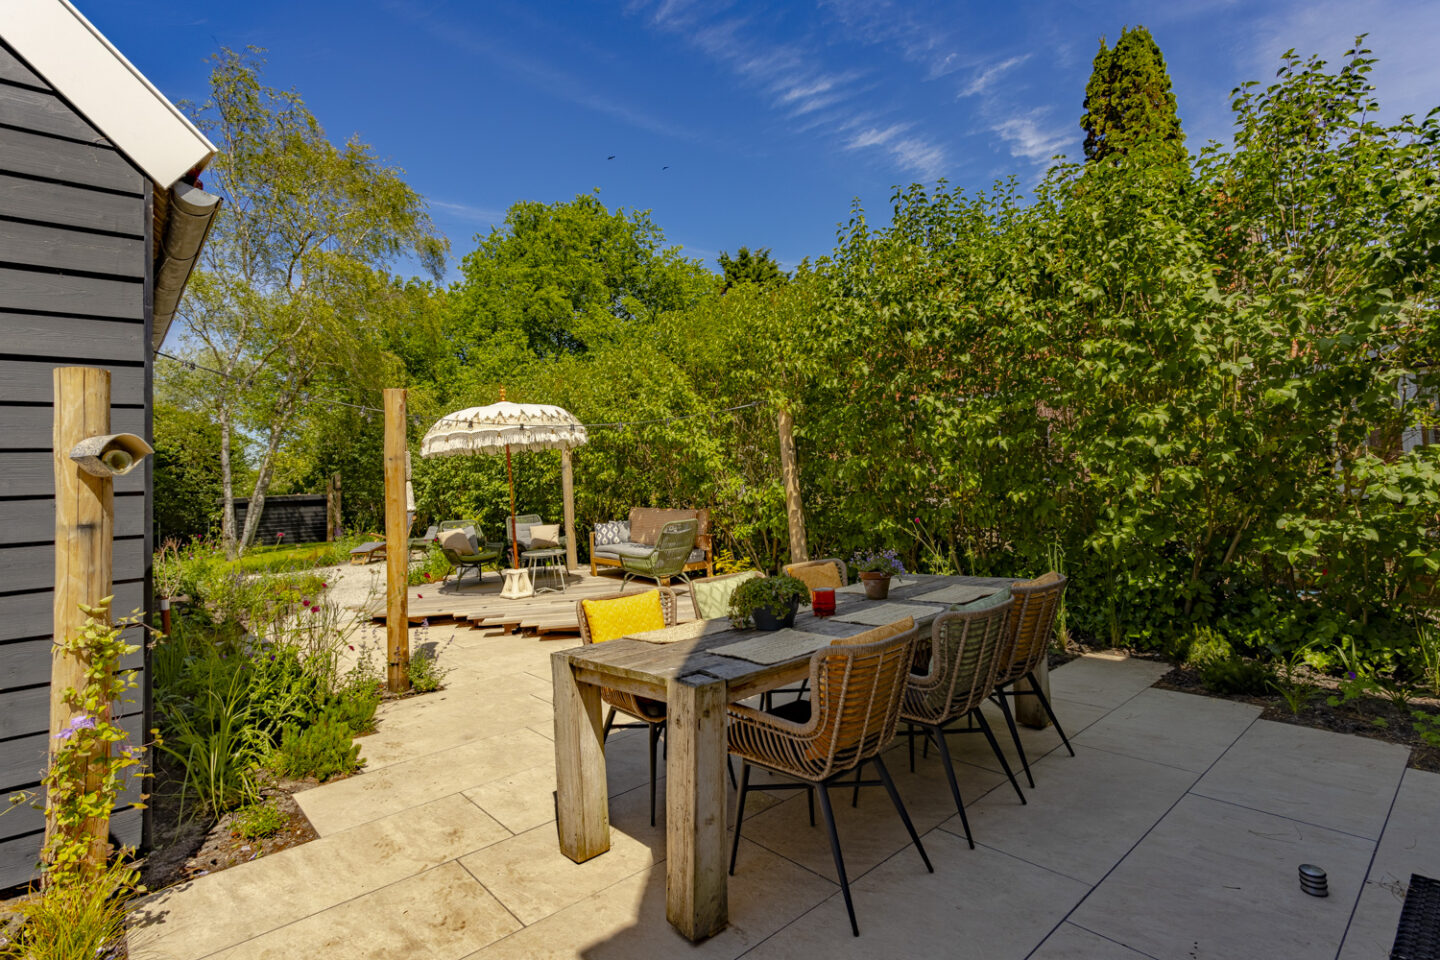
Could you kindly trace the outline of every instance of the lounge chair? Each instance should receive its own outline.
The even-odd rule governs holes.
[[[350,561],[351,565],[367,564],[372,561],[386,556],[386,543],[383,539],[364,542],[350,550]]]

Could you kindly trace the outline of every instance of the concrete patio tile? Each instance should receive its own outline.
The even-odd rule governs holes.
[[[1054,699],[1052,705],[1073,745],[1077,735],[1108,714],[1109,708],[1073,701]],[[981,732],[951,735],[949,739],[952,757],[997,771],[1002,767]],[[1063,744],[1053,725],[1037,729],[1016,723],[1030,764],[1056,750],[1063,751]],[[1000,709],[988,701],[982,709],[1012,769],[1024,780],[1017,753]],[[921,752],[922,740],[917,740],[917,755]],[[932,747],[929,758],[935,761],[935,753]],[[965,720],[956,725],[963,727]]]
[[[462,858],[461,863],[525,924],[530,924],[641,871],[664,858],[664,821],[658,818],[655,829],[648,826],[648,792],[636,791],[612,802],[611,850],[584,863],[575,863],[561,853],[553,821]],[[626,831],[615,826],[617,807],[635,806],[634,796],[643,792],[644,813],[643,827]]]
[[[992,792],[966,810],[976,842],[1093,885],[1151,828],[1196,780],[1194,773],[1146,761],[1092,749],[1077,744],[1075,758],[1060,750],[1032,766],[1037,784],[1035,789],[1023,788],[1029,804],[1021,805],[1008,785]],[[963,828],[957,815],[945,821],[943,828],[963,837]]]
[[[790,862],[742,839],[741,857],[759,868],[747,882],[730,881],[728,895],[730,923],[721,933],[699,944],[691,944],[678,934],[665,919],[665,867],[661,862],[579,901],[482,950],[467,960],[638,960],[644,958],[696,957],[729,960],[742,954],[835,892],[839,888]]]
[[[535,766],[463,791],[464,795],[502,823],[511,831],[518,834],[555,819],[554,792],[556,788],[553,748],[548,758]],[[613,797],[639,788],[646,794],[645,815],[648,820],[648,790],[649,774],[646,732],[617,731],[607,740],[606,765],[609,794]],[[663,808],[664,759],[657,757],[657,807]]]
[[[1147,955],[1143,954],[1065,921],[1026,960],[1147,960]]]
[[[1116,707],[1148,687],[1171,669],[1170,665],[1161,662],[1108,654],[1088,654],[1070,661],[1051,671],[1050,678],[1052,697],[1108,708]],[[1057,708],[1063,724],[1066,718]]]
[[[438,754],[423,756],[295,794],[295,799],[322,837],[473,787],[552,760],[553,744],[532,731],[523,729],[462,745]]]
[[[1411,873],[1440,879],[1440,831],[1436,825],[1436,815],[1440,808],[1440,774],[1407,768],[1363,890],[1340,955],[1340,960],[1362,960],[1366,958],[1387,956],[1393,944]]]
[[[130,956],[136,960],[182,960],[205,955],[432,868],[444,862],[509,837],[510,832],[458,794],[209,876],[169,888],[139,904],[131,913]]]
[[[760,960],[830,958],[943,957],[949,960],[1020,960],[1031,952],[1090,888],[1084,884],[982,847],[971,852],[961,839],[937,830],[923,838],[936,872],[929,874],[911,850],[902,851],[851,884],[860,937],[852,936],[842,896],[837,892],[818,907],[798,918],[745,957]]]
[[[843,785],[831,788],[830,793],[847,870],[852,880],[898,852],[922,870],[923,866],[900,819],[882,786],[862,787],[858,808],[851,806],[852,789]],[[816,801],[816,826],[810,827],[805,790],[777,793],[780,802],[752,817],[749,805],[762,796],[752,793],[747,799],[747,816],[741,835],[829,879],[837,880],[818,797]],[[915,774],[908,772],[902,748],[887,751],[886,762],[917,832],[923,835],[956,814],[954,802],[940,762],[919,763]],[[1000,774],[974,766],[957,764],[957,779],[968,809],[971,803],[1005,780]],[[751,875],[754,868],[741,857],[737,864],[737,878]],[[865,779],[876,779],[873,768],[866,766]]]
[[[1303,960],[1332,954],[1342,937],[1374,849],[1373,841],[1194,795],[1187,796],[1099,886],[1070,918],[1075,924],[1162,960],[1254,957],[1269,960]],[[1301,863],[1317,863],[1329,872],[1330,897],[1317,899],[1301,892],[1296,871]]]
[[[479,692],[469,696],[452,689],[438,695],[444,699],[416,698],[417,707],[403,713],[396,712],[381,717],[376,732],[359,740],[368,772],[427,755],[447,752],[461,745],[523,728],[530,724],[553,720],[553,709],[550,704],[522,691],[509,693]]]
[[[1153,688],[1141,692],[1072,739],[1072,743],[1082,743],[1093,748],[1177,767],[1199,774],[1205,772],[1241,735],[1261,713],[1259,706]]]
[[[1267,721],[1257,721],[1196,785],[1194,794],[1222,800],[1377,840],[1408,760],[1409,749],[1371,739]]]
[[[409,960],[457,960],[520,928],[521,924],[457,863],[451,862],[246,942],[215,955],[213,960],[288,960],[299,957],[323,957],[327,960],[379,960],[401,956]]]

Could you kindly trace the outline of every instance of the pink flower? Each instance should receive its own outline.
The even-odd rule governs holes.
[[[355,649],[354,645],[348,645],[349,649],[352,651],[356,650]]]
[[[417,599],[423,599],[423,594],[418,594],[417,592]]]
[[[328,587],[328,583],[322,582],[319,586],[323,589],[327,587]]]

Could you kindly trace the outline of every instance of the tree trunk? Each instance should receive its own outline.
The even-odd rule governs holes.
[[[273,419],[264,455],[261,462],[247,510],[246,522],[239,546],[242,553],[252,545],[263,512],[265,499],[271,479],[275,454],[292,414],[295,395],[304,385],[298,382],[291,395],[286,397]]]
[[[230,419],[228,408],[222,403],[219,408],[219,423],[221,431],[221,449],[220,454],[222,478],[223,503],[222,516],[222,543],[227,558],[234,559],[236,555],[236,524],[234,504]]]

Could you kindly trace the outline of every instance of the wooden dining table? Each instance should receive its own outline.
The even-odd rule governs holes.
[[[718,933],[728,922],[726,851],[726,705],[799,681],[808,676],[810,651],[770,665],[715,652],[717,648],[764,634],[730,628],[727,621],[704,621],[663,631],[560,651],[552,655],[558,834],[562,853],[579,863],[603,854],[611,847],[601,694],[602,686],[667,703],[666,816],[666,918],[685,936],[697,942]],[[916,599],[946,587],[1008,588],[1015,579],[909,575],[892,584],[887,600],[869,601],[859,587],[837,592],[836,614],[820,619],[805,609],[796,618],[795,630],[835,638],[851,637],[876,625],[843,619],[888,602],[912,606],[896,618],[913,615],[920,626],[928,626],[952,602]]]

